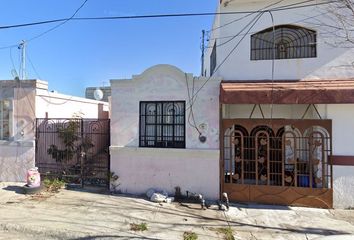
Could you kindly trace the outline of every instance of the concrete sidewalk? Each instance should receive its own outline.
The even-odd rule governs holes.
[[[296,208],[256,205],[233,205],[228,212],[224,212],[210,209],[206,210],[200,210],[200,206],[196,204],[156,204],[140,198],[64,190],[59,193],[52,195],[45,194],[31,197],[16,193],[20,189],[14,184],[4,184],[0,185],[0,239],[70,239],[74,240],[85,239],[183,239],[183,233],[187,231],[195,232],[199,239],[224,239],[224,235],[215,231],[219,228],[226,228],[231,227],[234,232],[235,239],[320,239],[324,237],[336,235],[335,239],[354,238],[347,234],[354,234],[354,211],[348,210],[329,210],[305,208]],[[137,232],[130,230],[130,223],[146,223],[149,230],[142,232]]]

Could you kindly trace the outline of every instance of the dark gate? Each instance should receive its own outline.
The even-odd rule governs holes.
[[[110,169],[110,157],[109,153],[110,139],[110,119],[86,119],[78,118],[60,119],[46,118],[44,119],[36,119],[36,165],[43,177],[56,178],[62,179],[69,183],[79,184],[83,187],[88,185],[95,186],[109,187]]]

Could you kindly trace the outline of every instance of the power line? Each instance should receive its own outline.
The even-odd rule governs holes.
[[[255,12],[254,13],[250,13],[244,16],[231,21],[222,25],[211,29],[207,31],[208,33],[216,30],[227,26],[244,19],[254,14]],[[274,6],[284,1],[285,0],[281,0],[275,3],[273,3],[262,8],[259,10],[261,11],[273,6]],[[316,1],[314,0],[307,0],[309,1],[305,1],[307,2]]]
[[[28,42],[34,40],[41,37],[46,34],[58,28],[74,18],[78,12],[82,9],[87,2],[89,0],[85,0],[75,11],[69,18],[61,19],[50,20],[38,22],[22,24],[5,26],[0,26],[0,30],[3,29],[15,28],[33,26],[38,25],[49,24],[53,23],[60,22],[59,24],[35,36],[25,41]],[[10,49],[18,46],[18,44],[11,44],[13,45],[3,46],[5,47],[0,47],[0,50],[5,49]]]
[[[207,79],[198,89],[192,97],[192,102],[189,102],[189,106],[187,109],[187,110],[191,108],[195,102],[197,98],[198,93],[203,89],[205,85],[209,82],[213,75],[227,60],[239,46],[244,39],[247,35],[248,34],[245,34],[238,42],[229,53],[215,69],[213,74],[210,75]],[[265,12],[261,12],[258,16],[258,17],[249,28],[246,33],[248,33],[249,33],[262,16],[264,13]],[[249,24],[250,23],[246,24],[249,25]]]
[[[207,41],[217,40],[221,39],[225,39],[234,38],[236,36],[251,35],[255,33],[258,33],[254,31],[255,32],[250,32],[247,34],[231,35],[222,37],[218,37],[207,39]],[[294,24],[302,22],[310,19],[314,19],[320,16],[327,14],[328,13],[323,13],[313,16],[309,17],[293,22],[286,23],[289,24]],[[209,46],[207,47],[204,48],[213,48]]]
[[[69,18],[55,26],[38,35],[33,37],[28,40],[25,41],[28,42],[41,37],[46,34],[56,29],[65,24],[69,21],[73,19],[80,10],[84,7],[88,0],[84,0],[84,1],[75,11]]]
[[[143,15],[123,16],[99,17],[89,17],[75,18],[75,16],[80,9],[86,4],[87,0],[84,1],[84,2],[75,12],[70,18],[65,18],[34,22],[30,23],[17,24],[15,25],[0,26],[0,30],[5,29],[17,28],[34,26],[38,25],[49,24],[58,22],[62,22],[54,27],[41,34],[36,36],[32,39],[28,40],[30,41],[36,38],[40,37],[64,24],[70,20],[82,21],[97,20],[116,20],[133,19],[156,18],[186,17],[203,16],[229,15],[240,14],[246,14],[263,13],[269,11],[275,12],[280,11],[310,7],[315,6],[325,5],[337,2],[335,1],[328,1],[320,3],[309,4],[297,6],[298,5],[315,0],[308,0],[303,2],[286,5],[279,7],[267,10],[247,11],[220,12],[206,13],[192,13],[170,14]],[[6,49],[13,48],[18,46],[18,44],[12,44],[4,47],[0,47],[0,50]]]
[[[218,47],[225,45],[233,40],[237,37],[249,26],[260,17],[263,13],[260,13],[258,14],[243,28],[235,35],[230,39],[229,39],[226,41],[215,46]]]
[[[35,73],[36,74],[37,78],[42,79],[35,67],[30,57],[29,56],[28,52],[27,52],[26,56],[28,60],[29,61],[31,66]]]
[[[280,7],[266,10],[246,11],[219,12],[194,13],[188,13],[166,14],[140,15],[122,16],[97,17],[77,17],[57,19],[29,23],[19,24],[14,25],[0,26],[0,29],[6,29],[26,27],[46,24],[58,22],[64,22],[70,20],[80,21],[101,20],[113,20],[134,19],[138,19],[161,18],[185,17],[205,16],[226,15],[244,14],[259,13],[264,13],[270,11],[274,12],[279,11],[283,11],[287,10],[303,8],[315,6],[325,5],[337,2],[335,1],[326,1],[326,2],[310,4],[303,5],[297,6],[293,6],[294,4],[287,5]]]

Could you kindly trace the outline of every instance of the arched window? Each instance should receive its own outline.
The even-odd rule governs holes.
[[[280,25],[275,27],[274,35],[273,32],[273,27],[264,30],[260,32],[256,33],[251,36],[251,60],[273,60],[273,53],[275,53],[274,59],[283,59],[306,58],[313,58],[317,56],[316,43],[316,31],[310,30],[302,27],[291,25]],[[275,52],[274,47],[273,38],[275,41]]]

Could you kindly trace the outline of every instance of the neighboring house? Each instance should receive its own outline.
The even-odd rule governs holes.
[[[209,198],[218,198],[221,192],[227,192],[231,200],[236,201],[323,207],[354,207],[354,150],[353,146],[354,126],[352,122],[354,115],[354,50],[331,45],[336,39],[317,23],[330,19],[324,13],[326,4],[257,14],[220,14],[216,16],[210,36],[208,49],[206,53],[204,77],[196,78],[169,65],[158,65],[129,80],[112,80],[111,155],[111,170],[119,175],[120,191],[132,193],[142,193],[152,187],[165,189],[172,193],[178,185],[184,194],[186,190],[203,194]],[[272,8],[284,6],[300,6],[299,1],[291,0],[274,5],[275,1],[263,1],[229,0],[221,1],[217,11],[221,13],[257,11],[273,4]],[[198,131],[207,138],[205,142],[200,141]]]
[[[65,95],[48,91],[48,82],[37,80],[25,80],[21,81],[11,80],[2,80],[0,83],[0,181],[25,181],[25,176],[27,169],[35,166],[35,136],[36,118],[71,118],[74,114],[79,115],[85,118],[108,118],[108,104],[104,102],[90,100],[88,99]]]
[[[111,95],[111,87],[107,86],[109,87],[90,87],[86,88],[85,95],[86,98],[90,99],[97,100],[94,94],[96,90],[101,90],[103,95],[101,101],[109,102],[108,101],[110,100],[108,100]]]

